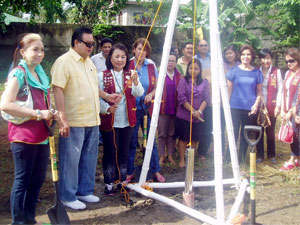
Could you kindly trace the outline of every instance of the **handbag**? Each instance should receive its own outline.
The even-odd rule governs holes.
[[[280,129],[277,136],[278,140],[285,143],[290,144],[293,142],[293,130],[291,121],[282,121],[281,124]]]
[[[32,96],[28,82],[27,77],[27,75],[25,69],[21,66],[16,67],[20,69],[23,71],[24,75],[24,85],[20,89],[18,93],[17,98],[20,98],[25,96],[26,95],[27,96],[27,100],[26,101],[16,100],[17,101],[13,102],[21,107],[30,108],[28,109],[33,109],[33,101]],[[4,120],[11,122],[18,125],[30,120],[31,117],[24,117],[14,116],[7,113],[1,110],[1,116],[2,116]]]
[[[264,103],[262,101],[262,105],[260,109],[259,110],[257,120],[257,125],[261,126],[265,128],[269,126],[271,126],[271,122],[269,116],[267,108],[266,108]]]

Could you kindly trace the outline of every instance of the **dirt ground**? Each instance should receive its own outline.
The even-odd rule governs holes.
[[[161,202],[148,199],[135,192],[130,192],[131,203],[126,203],[123,195],[119,194],[113,197],[107,197],[103,195],[104,188],[101,163],[102,148],[99,148],[99,160],[96,179],[95,194],[101,198],[100,203],[94,204],[88,204],[87,210],[77,211],[67,209],[72,224],[184,224],[189,225],[198,224],[202,224],[202,222],[189,217],[175,209]],[[284,161],[288,159],[290,152],[288,145],[277,143],[277,164],[272,164],[266,161],[259,165],[257,169],[257,197],[256,212],[257,216],[256,221],[259,223],[273,225],[300,225],[300,183],[297,177],[299,174],[299,170],[283,173],[278,170]],[[9,197],[13,179],[13,161],[7,139],[7,123],[0,118],[0,224],[7,224],[11,223],[9,204]],[[40,197],[40,201],[37,206],[37,214],[36,218],[38,222],[50,223],[45,211],[53,205],[54,196],[49,163],[49,168],[46,180],[41,191]],[[195,196],[195,209],[201,212],[209,215],[215,217],[215,192],[213,187],[206,187],[204,188],[194,188]],[[196,153],[194,181],[212,180],[214,176],[212,153],[210,155],[206,161],[199,161]],[[168,182],[179,181],[183,181],[185,172],[177,167],[166,163],[162,168],[162,172]],[[227,215],[235,199],[237,191],[233,188],[229,186],[224,186],[224,199]],[[154,191],[182,203],[182,188],[176,189],[158,189]],[[224,178],[232,177],[231,168],[230,164],[224,164]],[[248,172],[248,165],[241,168],[242,173],[247,176]],[[137,161],[141,162],[141,153]],[[174,158],[178,159],[177,153]]]

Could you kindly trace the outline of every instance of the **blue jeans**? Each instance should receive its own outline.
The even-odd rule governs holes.
[[[59,137],[59,186],[60,196],[61,200],[69,202],[77,200],[76,195],[83,196],[93,194],[94,190],[96,167],[98,154],[99,132],[99,126],[92,127],[70,127],[70,136],[67,138]]]
[[[138,136],[138,132],[139,126],[141,126],[143,130],[143,120],[144,114],[142,110],[137,110],[136,113],[136,117],[137,121],[135,126],[134,129],[130,144],[128,155],[128,157],[127,174],[130,175],[134,173],[134,163],[135,159],[136,151]],[[157,147],[156,142],[154,139],[154,143],[151,158],[150,164],[150,168],[153,174],[154,173],[161,171],[160,170],[159,160]],[[150,123],[151,118],[149,116],[147,119],[147,133],[149,133]]]
[[[10,147],[13,154],[15,171],[14,172],[14,181],[13,186],[11,192],[11,206],[12,224],[35,224],[35,213],[36,205],[39,193],[46,176],[46,172],[48,164],[49,152],[49,145],[37,145],[22,143],[11,143]]]

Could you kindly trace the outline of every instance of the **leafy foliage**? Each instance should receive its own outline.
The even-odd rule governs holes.
[[[113,5],[111,0],[74,0],[74,4],[71,9],[69,15],[69,21],[72,23],[80,24],[85,25],[92,27],[96,24],[104,23],[108,23],[111,21],[107,21],[107,17],[109,13],[110,16],[117,14],[119,10],[125,6],[126,6],[127,2],[127,0],[117,0],[113,1]]]
[[[110,25],[100,24],[96,24],[93,28],[93,34],[95,38],[97,44],[96,48],[96,52],[98,52],[99,44],[100,44],[100,40],[104,37],[108,37],[114,39],[118,37],[118,36],[123,34],[125,32],[117,30],[114,26]]]
[[[44,18],[44,22],[53,23],[59,18],[64,19],[65,17],[62,2],[61,0],[0,0],[0,23],[3,23],[4,19],[4,14],[2,13],[6,13],[11,14],[17,16],[22,16],[22,13],[26,13],[31,14],[31,21],[32,19],[33,21],[36,16],[40,17],[41,13]],[[74,2],[71,0],[70,3]]]
[[[266,20],[271,21],[267,24],[269,25],[272,32],[270,33],[265,32],[266,35],[272,35],[277,42],[278,47],[292,47],[290,46],[298,47],[300,43],[300,19],[299,15],[300,7],[300,0],[276,0],[278,1],[270,0],[253,0],[253,7],[257,13],[261,20],[262,25]]]

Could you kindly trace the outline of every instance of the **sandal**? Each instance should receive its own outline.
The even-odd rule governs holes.
[[[154,175],[156,176],[155,177],[158,182],[163,183],[166,181],[165,177],[159,173]]]
[[[291,170],[295,168],[295,165],[288,162],[284,162],[286,163],[278,170],[282,171],[286,171]]]
[[[133,178],[134,178],[134,174],[130,174],[132,175],[127,175],[126,178],[126,182],[129,183],[130,183]]]

